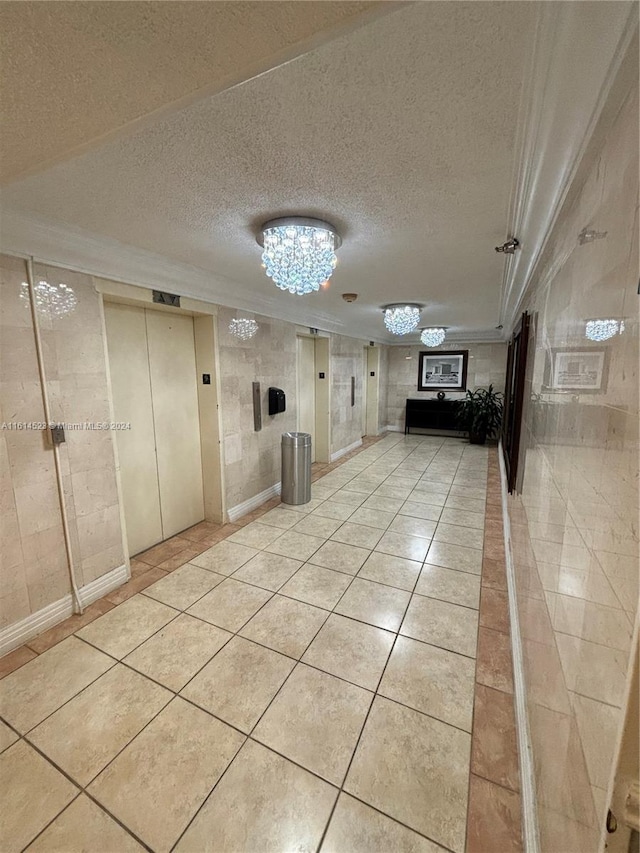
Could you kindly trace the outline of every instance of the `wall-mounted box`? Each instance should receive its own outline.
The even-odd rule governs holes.
[[[268,395],[268,414],[273,415],[284,412],[286,409],[286,399],[284,391],[278,388],[270,387]]]

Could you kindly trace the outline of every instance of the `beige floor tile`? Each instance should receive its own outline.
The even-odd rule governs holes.
[[[414,594],[400,631],[402,635],[411,637],[436,646],[474,658],[476,654],[478,623],[478,611],[446,602]]]
[[[449,495],[445,504],[445,508],[468,511],[484,514],[485,510],[485,502],[483,499],[471,498],[467,498],[456,495]]]
[[[457,654],[406,637],[398,637],[387,665],[378,693],[469,732],[471,731],[473,711],[475,678],[475,661]]]
[[[462,497],[480,500],[486,500],[486,487],[474,487],[466,485],[455,484],[451,485],[450,496]]]
[[[446,500],[446,495],[435,491],[417,488],[408,495],[407,500],[417,504],[426,505],[442,509]]]
[[[387,529],[395,517],[395,513],[387,511],[371,508],[367,508],[363,506],[357,509],[355,513],[349,519],[350,523],[354,523],[383,530]]]
[[[279,506],[260,516],[260,523],[270,525],[285,530],[291,528],[300,521],[299,515],[288,509],[284,509]]]
[[[355,507],[342,503],[337,503],[332,500],[326,500],[316,509],[315,509],[311,515],[325,517],[340,521],[344,521],[348,519],[355,510]]]
[[[353,620],[339,615],[332,614],[320,631],[302,658],[304,662],[370,690],[375,690],[390,652],[394,637],[392,633]]]
[[[310,561],[315,565],[340,571],[354,576],[370,554],[370,550],[329,540],[317,550]]]
[[[374,807],[457,853],[464,850],[470,754],[470,737],[467,733],[381,697],[376,697],[345,783],[345,790]]]
[[[175,619],[126,657],[125,663],[170,689],[177,692],[213,657],[232,636],[229,632],[187,614],[182,614]]]
[[[392,631],[398,631],[411,596],[410,592],[356,577],[335,608],[336,613]]]
[[[346,491],[341,489],[335,492],[331,498],[331,503],[338,503],[347,505],[355,509],[364,503],[367,498],[367,494],[350,491]]]
[[[114,665],[115,660],[74,637],[70,637],[0,681],[0,714],[16,730],[23,733],[31,729]]]
[[[0,753],[17,741],[19,736],[8,726],[0,720]]]
[[[318,515],[314,512],[303,517],[292,530],[293,532],[305,534],[318,537],[324,540],[328,539],[342,524],[341,520],[330,518],[324,516]]]
[[[335,788],[255,742],[248,741],[176,847],[177,853],[266,853],[281,853],[286,850],[307,853],[317,850],[337,794]]]
[[[341,793],[321,849],[323,853],[439,853],[445,849],[346,794]]]
[[[438,541],[482,550],[484,542],[484,530],[441,522],[438,523],[436,531],[433,538]]]
[[[425,563],[415,589],[416,593],[430,597],[473,608],[478,609],[480,600],[480,577],[466,572],[461,572]]]
[[[228,578],[187,610],[189,614],[232,632],[237,632],[269,599],[273,595],[269,591],[250,585],[239,582],[232,578]]]
[[[411,492],[413,484],[403,485],[388,485],[387,483],[383,483],[375,492],[376,496],[396,498],[402,498],[406,499]]]
[[[429,540],[421,537],[387,531],[377,544],[375,550],[395,556],[416,561],[423,561],[429,548]]]
[[[482,552],[476,549],[442,542],[433,539],[426,558],[427,563],[480,575],[482,567]]]
[[[371,495],[362,505],[363,508],[377,510],[394,514],[398,512],[405,501],[401,498],[393,498],[376,495]]]
[[[173,697],[169,691],[124,666],[118,664],[57,711],[30,733],[29,740],[82,787],[86,786],[144,727]]]
[[[302,565],[301,561],[264,551],[259,553],[238,570],[233,576],[234,580],[238,580],[276,592]]]
[[[144,595],[149,596],[167,605],[183,611],[224,580],[224,576],[191,564],[186,564],[144,590]]]
[[[170,850],[204,801],[244,741],[241,734],[177,696],[100,775],[90,786],[89,791],[105,808],[154,850],[159,852]]]
[[[141,594],[138,594],[99,618],[78,632],[78,636],[112,656],[121,659],[178,615],[178,611]]]
[[[264,549],[271,553],[293,558],[302,562],[306,561],[318,550],[325,540],[323,537],[308,535],[296,532],[293,529],[284,533],[268,546]]]
[[[229,542],[243,545],[260,550],[264,548],[278,538],[282,533],[282,529],[255,521],[243,527],[227,539]]]
[[[397,515],[389,526],[389,531],[401,534],[420,537],[428,539],[432,538],[436,528],[436,522],[428,520],[405,515]]]
[[[340,785],[344,778],[373,697],[371,693],[328,674],[303,665],[298,665],[270,706],[253,733],[254,738],[332,783]]]
[[[186,698],[228,723],[248,733],[251,731],[296,664],[289,658],[240,637],[234,637],[204,668],[180,694]]]
[[[51,824],[45,830],[28,848],[29,853],[89,853],[89,851],[103,851],[103,853],[143,853],[144,849],[137,841],[88,797],[81,795]]]
[[[279,590],[282,595],[296,599],[312,605],[330,610],[334,607],[352,580],[351,576],[344,573],[335,571],[310,564],[306,564]]]
[[[300,658],[328,616],[328,612],[296,600],[277,595],[245,625],[241,632],[242,636],[294,658]]]
[[[3,787],[3,804],[0,825],[0,849],[5,853],[18,853],[63,809],[80,793],[74,785],[24,741],[18,741],[0,755],[0,775]]]
[[[408,560],[379,552],[373,551],[358,573],[358,577],[364,578],[401,589],[412,591],[414,587],[422,566],[420,562]]]
[[[227,539],[214,545],[206,551],[189,561],[193,564],[225,576],[230,575],[258,553],[258,549],[232,542]]]
[[[404,502],[399,512],[400,515],[418,518],[438,522],[442,511],[441,507],[434,506],[427,504],[420,503],[409,500]]]
[[[358,547],[372,549],[380,539],[384,532],[377,528],[368,527],[361,524],[354,524],[349,521],[345,522],[332,536],[330,540]]]

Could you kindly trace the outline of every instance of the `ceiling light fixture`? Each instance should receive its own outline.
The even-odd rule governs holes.
[[[423,344],[430,347],[436,347],[442,344],[446,336],[446,328],[429,327],[422,330],[420,339]]]
[[[587,321],[585,325],[585,336],[592,341],[601,342],[609,339],[613,337],[618,333],[622,334],[624,331],[624,321],[619,321],[615,319],[593,319]]]
[[[420,319],[420,313],[423,306],[412,303],[407,304],[391,304],[383,307],[384,323],[387,329],[395,335],[404,335],[414,331],[418,324]]]
[[[330,279],[337,261],[335,251],[341,246],[341,239],[333,225],[319,219],[295,216],[276,219],[265,222],[257,239],[259,244],[263,246],[262,260],[266,273],[280,289],[301,295],[316,291]]]
[[[243,341],[246,341],[254,337],[258,330],[259,326],[255,320],[248,318],[236,318],[231,321],[229,325],[229,331],[233,336],[238,338]]]

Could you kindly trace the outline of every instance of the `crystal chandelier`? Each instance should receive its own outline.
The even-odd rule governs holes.
[[[318,290],[331,276],[336,264],[335,250],[341,246],[341,240],[334,227],[328,223],[317,219],[301,217],[288,217],[267,221],[262,227],[258,241],[263,247],[262,260],[267,276],[271,278],[278,287],[293,294],[306,294]]]
[[[437,347],[445,341],[446,332],[445,328],[426,328],[422,330],[420,339],[423,344],[430,347]]]
[[[255,336],[259,328],[257,323],[255,320],[248,318],[236,318],[231,321],[229,325],[229,333],[243,341],[248,340]]]
[[[394,304],[383,307],[384,319],[384,323],[387,329],[394,334],[399,335],[404,335],[413,331],[419,323],[421,310],[422,306],[415,304]]]
[[[40,280],[34,286],[35,301],[38,309],[43,312],[58,316],[62,316],[73,311],[77,304],[77,298],[72,288],[63,283],[51,284],[45,280]],[[29,304],[29,286],[27,282],[21,282],[21,298]]]
[[[614,319],[593,319],[587,321],[585,327],[585,334],[587,338],[593,341],[599,342],[607,340],[615,336],[618,332],[622,333],[624,330],[624,323]]]

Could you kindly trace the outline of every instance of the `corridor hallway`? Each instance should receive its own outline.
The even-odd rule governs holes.
[[[520,851],[520,806],[497,451],[453,438],[389,434],[317,473],[310,504],[294,507],[267,505],[234,525],[200,525],[137,557],[130,583],[3,659],[0,773],[15,775],[5,808],[4,851],[207,851],[229,853],[295,850],[330,853]]]

